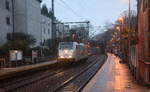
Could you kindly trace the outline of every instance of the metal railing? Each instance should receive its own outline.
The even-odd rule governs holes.
[[[7,66],[6,63],[6,59],[4,58],[0,58],[0,68],[3,68]]]

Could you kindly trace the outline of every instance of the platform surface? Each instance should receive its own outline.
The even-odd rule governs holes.
[[[0,68],[0,77],[11,74],[17,72],[19,72],[32,69],[44,66],[56,63],[58,61],[48,61],[46,62],[35,64],[22,66],[14,68]]]
[[[104,65],[102,67],[97,73],[91,80],[83,89],[81,92],[150,92],[150,89],[149,88],[144,86],[137,83],[131,74],[129,69],[127,65],[125,64],[119,63],[119,58],[118,58],[111,54],[108,54],[108,58]]]

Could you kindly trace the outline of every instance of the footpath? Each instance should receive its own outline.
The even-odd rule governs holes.
[[[108,58],[104,65],[102,67],[97,73],[91,80],[83,89],[81,92],[150,92],[150,88],[146,87],[142,85],[138,84],[132,76],[130,71],[127,65],[125,64],[119,63],[119,58],[118,58],[115,56],[111,54],[108,54]]]

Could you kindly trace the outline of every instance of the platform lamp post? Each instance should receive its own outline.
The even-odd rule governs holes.
[[[124,19],[125,21],[124,17],[119,17],[118,20],[120,24],[121,22],[120,29],[120,44],[121,42],[120,46],[120,50],[121,54],[124,54],[124,55],[121,56],[125,56],[125,51],[124,52],[125,44],[121,43],[124,42],[123,35],[122,34],[124,30]],[[123,58],[124,61],[125,59],[125,57],[121,57]]]
[[[118,53],[120,56],[121,52],[120,54],[121,51],[121,35],[120,30],[121,32],[120,26],[116,26],[117,33],[119,33],[119,40]]]
[[[51,7],[52,5],[52,38],[55,39],[56,37],[55,22],[55,17],[54,4],[54,0],[51,0],[51,5],[52,3]]]
[[[56,31],[56,25],[55,21],[56,23],[55,14],[55,5],[54,0],[51,0],[52,12],[52,33],[53,45],[54,47],[58,47],[56,46],[57,44],[57,37],[56,34],[57,36]],[[54,49],[54,53],[58,50],[56,48],[52,48]]]
[[[13,30],[12,28],[12,34],[10,36],[11,41],[14,41],[15,39],[15,24],[14,19],[15,15],[14,4],[14,0],[11,0],[11,4],[12,12],[12,26]],[[12,67],[12,62],[10,61],[10,57],[9,55],[9,59],[8,66],[11,67]],[[12,48],[13,46],[15,44],[12,44]],[[9,53],[10,55],[10,52]]]
[[[14,7],[14,0],[11,0],[12,6],[12,19],[13,25],[12,36],[12,40],[15,40],[14,34],[15,32],[15,25],[14,22],[15,24],[14,19],[15,15],[13,14],[15,14]]]
[[[130,47],[131,41],[131,33],[130,35],[131,31],[130,33],[131,29],[131,0],[129,0],[129,9],[128,13],[129,21],[128,22],[129,26],[128,39],[128,52],[129,50],[128,54],[128,58],[129,66],[131,65],[130,58],[131,54],[130,56],[131,51]]]

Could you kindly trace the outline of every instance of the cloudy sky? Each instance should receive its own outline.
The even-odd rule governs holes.
[[[123,11],[128,10],[128,1],[130,0],[54,0],[55,2],[55,15],[57,18],[58,19],[64,22],[69,21],[83,21],[87,20],[91,21],[91,24],[95,26],[105,26],[103,25],[107,22],[114,22],[120,15]],[[51,0],[43,0],[43,3],[41,4],[45,4],[49,7],[47,8],[51,8]],[[131,4],[132,6],[131,8],[135,10],[136,8],[136,0],[131,0]]]

